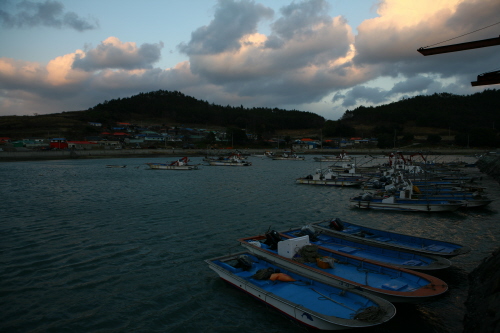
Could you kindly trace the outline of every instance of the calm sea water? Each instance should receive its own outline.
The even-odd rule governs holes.
[[[422,332],[461,332],[468,286],[467,274],[498,245],[500,227],[498,220],[500,202],[495,202],[487,208],[449,213],[407,213],[366,211],[349,208],[348,198],[358,193],[359,189],[319,187],[295,184],[293,180],[313,172],[319,165],[309,154],[304,161],[277,161],[250,156],[253,166],[237,168],[205,166],[195,172],[148,170],[144,163],[166,161],[174,158],[70,160],[0,163],[1,202],[0,222],[0,332],[305,332],[302,328],[243,293],[225,284],[205,265],[205,259],[242,250],[235,239],[264,233],[269,227],[279,230],[335,217],[396,231],[468,244],[474,250],[469,254],[454,258],[452,268],[433,274],[449,283],[449,291],[441,297],[422,304],[397,306],[397,314],[390,322],[364,332],[402,332],[409,327]],[[494,198],[500,197],[500,186],[484,174],[482,183]],[[105,168],[105,164],[124,164],[126,168],[115,169]],[[201,163],[201,157],[190,158],[195,163]]]

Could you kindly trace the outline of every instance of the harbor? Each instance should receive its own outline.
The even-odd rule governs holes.
[[[387,230],[468,245],[472,251],[451,258],[451,267],[427,273],[445,282],[449,290],[433,299],[417,304],[397,304],[395,316],[383,324],[359,330],[370,332],[401,332],[410,326],[421,332],[462,332],[469,287],[468,275],[497,248],[499,201],[495,201],[483,208],[441,213],[385,212],[350,208],[349,198],[359,193],[360,188],[297,185],[294,180],[319,166],[312,158],[318,156],[306,154],[306,161],[279,161],[268,158],[249,156],[252,166],[242,168],[202,166],[195,172],[182,172],[150,169],[146,164],[152,162],[164,163],[174,159],[172,155],[120,158],[63,159],[1,163],[0,169],[10,193],[4,199],[4,209],[1,213],[1,241],[4,245],[2,277],[4,282],[2,302],[7,310],[2,314],[2,329],[87,331],[100,330],[183,332],[203,331],[222,332],[258,330],[272,331],[305,332],[304,328],[225,283],[206,265],[205,260],[243,251],[238,239],[264,233],[267,229],[286,230],[327,219],[338,218]],[[483,178],[477,182],[485,187],[492,198],[499,198],[500,187],[494,179],[471,167],[470,172]],[[449,161],[473,159],[464,155],[446,156]],[[189,156],[192,164],[203,164],[201,156]],[[106,165],[126,165],[126,168],[107,168]]]

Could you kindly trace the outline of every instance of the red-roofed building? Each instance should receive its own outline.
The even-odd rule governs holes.
[[[50,148],[53,149],[64,149],[68,148],[68,143],[66,139],[64,138],[52,138],[50,141]]]

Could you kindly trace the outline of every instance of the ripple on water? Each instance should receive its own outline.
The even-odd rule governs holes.
[[[437,332],[459,332],[467,288],[466,276],[498,243],[499,226],[496,222],[500,205],[495,201],[488,209],[440,215],[366,211],[349,208],[347,200],[360,190],[296,185],[294,179],[312,173],[319,166],[308,157],[308,161],[294,162],[255,159],[249,168],[204,167],[194,172],[146,171],[143,159],[43,161],[0,164],[9,193],[3,200],[3,208],[0,212],[0,279],[0,303],[5,310],[0,315],[0,331],[63,331],[79,332],[98,331],[226,332],[242,331],[303,332],[301,328],[244,294],[222,282],[206,265],[205,259],[243,250],[236,239],[263,233],[270,228],[280,230],[335,217],[386,229],[466,243],[472,247],[471,253],[453,259],[454,267],[435,274],[449,284],[449,292],[433,301],[418,305],[398,306],[396,318],[370,332],[401,332],[411,326],[420,331]],[[500,196],[500,187],[485,176],[485,184]],[[127,164],[127,169],[107,169],[105,164]],[[201,158],[193,158],[195,164],[201,162]],[[150,160],[164,161],[164,157]]]

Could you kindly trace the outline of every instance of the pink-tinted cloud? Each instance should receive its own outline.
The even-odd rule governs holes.
[[[490,21],[497,22],[495,14],[500,12],[500,2],[493,0],[428,0],[410,2],[397,0],[387,0],[379,2],[378,17],[363,22],[357,29],[357,36],[342,15],[331,17],[328,13],[328,2],[324,0],[311,0],[292,2],[277,13],[266,7],[253,1],[220,0],[216,7],[213,20],[207,25],[194,30],[190,40],[178,46],[188,59],[171,68],[163,69],[153,67],[161,57],[162,43],[139,45],[131,41],[122,41],[115,37],[108,37],[97,46],[56,57],[46,65],[5,58],[0,58],[0,108],[4,114],[41,112],[41,106],[52,112],[85,109],[107,100],[160,89],[181,91],[196,98],[223,105],[233,105],[277,107],[314,105],[322,101],[330,104],[333,95],[335,104],[341,106],[337,112],[338,118],[346,108],[365,103],[374,104],[387,102],[406,95],[421,94],[447,89],[451,92],[467,93],[469,84],[481,70],[498,67],[498,58],[491,48],[425,58],[417,52],[417,48],[452,38],[479,28]],[[392,87],[370,87],[371,80],[389,77],[395,80]],[[269,22],[270,33],[266,35],[256,29],[263,22]],[[482,31],[470,40],[496,36]]]
[[[127,70],[152,68],[152,65],[160,59],[163,43],[153,44],[142,44],[139,48],[134,42],[121,42],[117,37],[109,37],[95,48],[83,53],[77,54],[73,64],[73,68],[88,71],[92,71],[110,68],[127,69]]]

